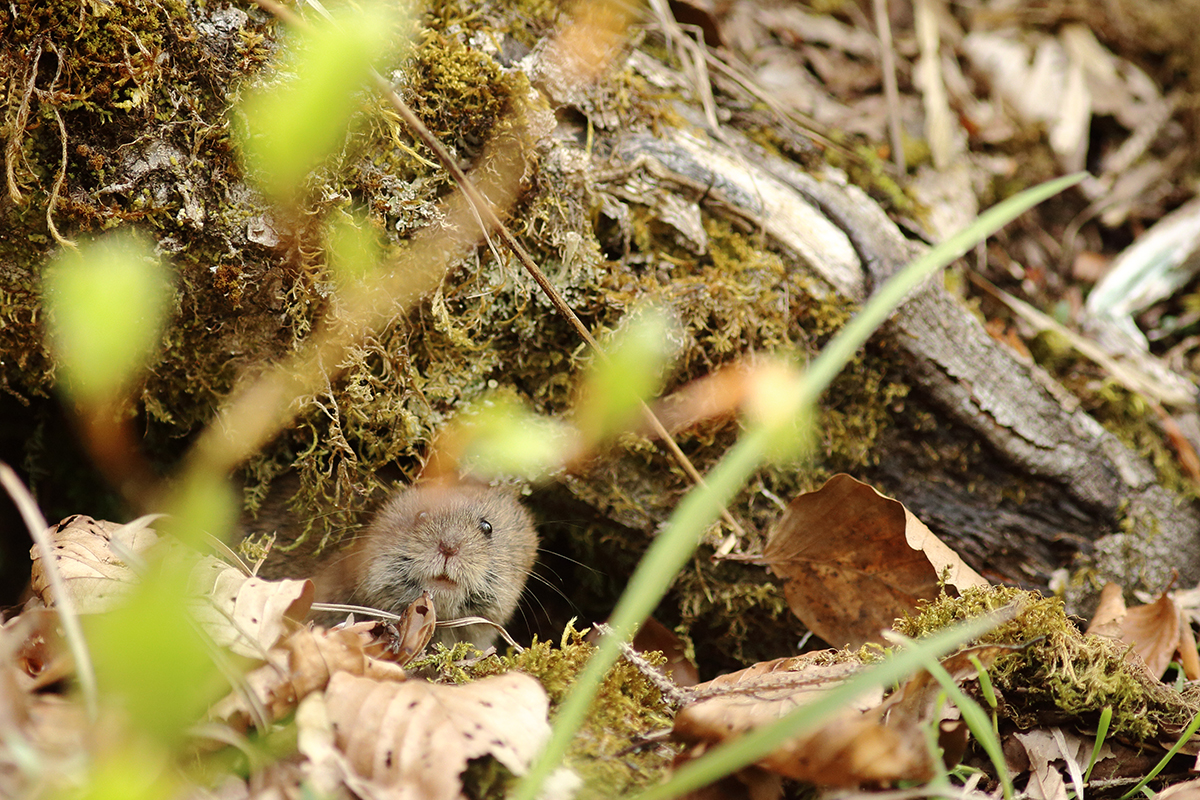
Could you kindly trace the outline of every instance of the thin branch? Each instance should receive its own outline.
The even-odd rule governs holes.
[[[387,80],[373,69],[372,76],[375,87],[391,105],[404,123],[434,153],[441,164],[450,174],[484,224],[484,231],[493,230],[538,285],[561,316],[567,320],[590,348],[607,362],[608,355],[494,210],[492,205],[458,164],[456,160],[402,99]],[[641,405],[642,415],[655,434],[665,443],[669,452],[692,481],[703,487],[705,480],[649,406],[644,401]],[[613,6],[608,30],[593,30],[588,50],[593,53],[607,52],[618,31],[624,29],[627,15]],[[304,21],[292,11],[273,0],[254,0],[258,5],[291,25],[304,26]],[[745,537],[745,531],[726,508],[722,513],[723,518],[739,537]],[[580,81],[602,72],[603,64],[585,64],[591,74],[577,75]],[[548,52],[556,51],[552,44]]]
[[[888,115],[889,131],[895,164],[901,176],[907,172],[901,130],[898,89],[894,48],[886,0],[874,0],[873,5],[881,51],[881,65]]]

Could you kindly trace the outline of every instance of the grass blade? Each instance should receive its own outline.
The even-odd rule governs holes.
[[[550,742],[515,791],[515,800],[535,800],[543,781],[561,762],[588,713],[603,677],[620,656],[620,645],[656,607],[710,525],[771,450],[778,432],[775,427],[763,425],[749,429],[710,472],[706,486],[694,489],[684,497],[665,528],[648,549],[615,608],[610,623],[614,634],[602,638],[597,651],[558,710]],[[875,330],[914,287],[1023,212],[1082,179],[1082,172],[1033,187],[991,208],[968,227],[928,251],[889,279],[813,361],[794,400],[797,420],[812,420],[812,407],[828,385]]]

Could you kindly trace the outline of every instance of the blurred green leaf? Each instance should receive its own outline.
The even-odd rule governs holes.
[[[240,505],[239,498],[225,476],[209,470],[196,470],[191,472],[177,485],[167,503],[167,515],[159,527],[164,534],[168,534],[193,547],[203,549],[206,534],[227,542],[237,522]]]
[[[150,572],[126,603],[106,613],[88,616],[84,620],[95,663],[98,684],[104,697],[119,701],[133,727],[155,741],[170,744],[181,742],[186,728],[200,719],[208,705],[218,696],[222,683],[203,640],[184,608],[191,563],[169,559],[164,563],[151,563]]]
[[[65,795],[80,800],[167,800],[181,796],[183,792],[180,772],[172,763],[169,752],[163,743],[142,736],[111,742],[95,761],[86,786],[81,792]]]
[[[70,250],[62,251],[47,271],[45,288],[51,348],[64,373],[63,387],[75,401],[94,406],[113,400],[125,390],[148,361],[159,341],[172,291],[166,271],[148,245],[127,232],[117,232]]]
[[[641,402],[658,394],[661,389],[666,369],[676,352],[679,338],[677,322],[661,310],[648,307],[631,313],[603,346],[608,359],[597,357],[580,390],[575,405],[574,422],[587,446],[631,427],[637,417]]]
[[[399,27],[400,15],[395,5],[371,3],[355,8],[336,9],[328,19],[318,20],[303,33],[279,71],[286,76],[285,83],[259,87],[244,103],[245,125],[239,132],[243,152],[258,173],[265,190],[277,200],[287,201],[296,194],[308,173],[338,149],[345,136],[348,120],[362,101],[361,90],[370,75],[371,66],[383,56]]]
[[[461,430],[463,445],[462,461],[471,465],[475,473],[486,476],[520,475],[530,480],[537,480],[556,470],[571,453],[574,441],[571,430],[559,421],[536,415],[515,400],[503,397],[492,397],[470,411]]]

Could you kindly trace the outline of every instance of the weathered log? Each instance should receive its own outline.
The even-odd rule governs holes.
[[[1177,569],[1186,584],[1200,579],[1200,513],[1158,484],[1153,468],[1078,407],[1078,402],[1043,370],[989,336],[975,317],[937,281],[929,281],[898,310],[881,333],[904,354],[904,373],[963,439],[976,439],[1007,464],[1008,482],[1023,481],[1025,493],[1036,486],[1040,501],[1028,509],[986,497],[972,503],[967,477],[952,489],[944,475],[928,477],[938,488],[921,489],[919,474],[897,481],[896,490],[951,540],[977,538],[1000,550],[1033,544],[1036,554],[1022,575],[1010,568],[998,570],[1012,580],[1046,578],[1046,570],[1064,562],[1062,549],[1094,550],[1097,571],[1127,584],[1163,588]],[[615,148],[616,156],[685,194],[703,186],[716,209],[741,216],[763,229],[777,246],[793,253],[839,297],[861,303],[868,287],[876,285],[922,252],[925,245],[907,238],[872,199],[831,170],[821,176],[809,175],[730,130],[719,140],[673,130],[660,139],[644,135],[625,137]],[[881,473],[894,479],[912,473],[898,466],[910,459],[900,450],[893,459],[884,455]],[[978,547],[971,547],[977,567],[996,569]],[[1005,542],[998,531],[1009,531],[1018,540]]]

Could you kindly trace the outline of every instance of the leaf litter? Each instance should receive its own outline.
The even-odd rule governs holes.
[[[38,716],[33,710],[40,704],[61,700],[57,695],[49,691],[32,694],[35,689],[49,689],[69,674],[69,664],[64,668],[63,651],[52,629],[51,617],[42,610],[28,609],[4,627],[3,647],[21,652],[20,667],[16,680],[6,682],[4,691],[11,704],[5,707],[15,709],[16,730],[33,731],[30,720]],[[275,673],[296,674],[296,679],[279,685],[292,687],[278,690],[280,697],[292,691],[295,695],[326,699],[316,693],[329,683],[333,675],[357,675],[356,667],[344,666],[341,657],[347,653],[351,654],[346,662],[359,664],[365,672],[366,665],[376,663],[380,656],[368,653],[357,636],[331,636],[332,645],[317,645],[318,636],[314,630],[308,640],[285,638],[282,643],[275,641],[270,633],[256,633],[257,624],[248,626],[246,616],[237,624],[230,624],[229,629],[233,631],[232,640],[221,643],[230,647],[233,641],[246,641],[251,648],[258,647],[260,657],[263,650],[274,647],[269,652],[282,650],[288,654],[285,663],[270,663],[262,669]],[[826,83],[837,81],[842,92],[854,92],[870,83],[869,77],[860,74],[873,72],[873,65],[859,65],[858,75],[853,70],[852,57],[864,57],[871,51],[857,52],[850,36],[856,32],[853,27],[843,25],[837,36],[818,40],[812,20],[826,20],[830,18],[822,16],[785,24],[777,20],[771,24],[776,35],[791,28],[797,40],[806,38],[810,41],[837,48],[839,53],[823,53],[810,45],[806,49],[805,56],[811,69],[824,78]],[[882,620],[882,624],[877,620],[858,625],[856,630],[865,630],[867,638],[893,623],[887,619],[887,614],[894,612],[897,618],[912,613],[914,622],[904,629],[911,635],[921,635],[924,626],[934,630],[946,618],[958,618],[973,613],[972,602],[985,606],[991,603],[990,599],[982,600],[972,592],[962,599],[961,607],[952,600],[940,601],[926,608],[922,603],[933,599],[927,596],[931,584],[922,565],[919,579],[909,584],[902,584],[908,588],[889,597],[888,591],[878,595],[888,601],[902,599],[904,603],[895,603],[889,611],[883,610],[877,614]],[[1129,653],[1143,648],[1148,660],[1161,661],[1168,647],[1174,646],[1182,655],[1186,655],[1186,641],[1181,648],[1171,633],[1171,615],[1163,602],[1168,597],[1164,592],[1155,608],[1146,610],[1144,625],[1120,626],[1118,648],[1100,648],[1105,654],[1102,660],[1106,668],[1119,672],[1121,664],[1129,661]],[[1074,655],[1081,646],[1073,637],[1053,627],[1061,616],[1069,629],[1071,624],[1061,613],[1061,608],[1040,605],[1037,601],[1032,601],[1024,616],[1024,630],[1009,635],[1014,641],[1011,646],[1017,648],[1011,655],[1026,655],[1037,647],[1054,645],[1058,649],[1050,651],[1058,658],[1063,651]],[[1028,758],[1039,764],[1038,771],[1045,774],[1046,780],[1038,778],[1039,784],[1045,784],[1051,777],[1049,773],[1058,769],[1050,766],[1056,762],[1069,763],[1077,766],[1080,760],[1080,749],[1071,734],[1056,735],[1055,731],[1062,732],[1062,727],[1050,727],[1048,736],[1032,734],[1042,732],[1037,726],[1042,723],[1035,718],[1029,724],[1033,726],[1032,733],[1020,735],[1028,745],[1023,744]],[[108,590],[121,591],[120,587],[131,578],[130,571],[108,572],[109,568],[122,569],[122,557],[103,556],[95,559],[93,563],[101,565],[95,574],[81,573],[73,579],[79,587],[79,596],[98,601],[101,607],[114,600]],[[1079,134],[1080,126],[1076,120],[1074,127],[1068,126],[1064,114],[1073,104],[1060,104],[1056,107],[1059,118],[1048,118],[1055,128],[1066,132],[1055,135],[1052,142],[1056,153],[1064,158],[1078,159],[1082,139]],[[882,113],[878,104],[871,106],[869,98],[855,99],[857,107],[847,113],[841,103],[825,107],[842,118],[866,119],[873,123],[881,134],[875,137],[882,140]],[[1138,191],[1123,193],[1130,198],[1141,195],[1154,196],[1145,188],[1161,178],[1163,170],[1149,173],[1144,171],[1106,169],[1104,178],[1112,180],[1122,175],[1127,180],[1137,179],[1143,182]],[[291,618],[278,608],[268,608],[272,604],[266,600],[246,604],[251,610],[248,616],[254,623],[270,618],[279,628],[287,628],[286,620]],[[828,636],[821,636],[832,641],[853,641],[852,636],[832,632],[856,629],[849,623],[838,620],[834,607],[822,624],[827,625]],[[1000,684],[1007,708],[1016,709],[1023,688],[1019,680]],[[1116,66],[1125,85],[1135,86],[1134,80],[1137,76],[1126,69],[1129,63],[1123,60],[1113,62],[1110,56],[1109,61]],[[1110,220],[1129,214],[1135,202],[1128,198],[1106,216]],[[900,582],[896,576],[887,575],[886,566],[873,565],[872,569],[881,577],[881,583],[890,588],[888,581]],[[1181,784],[1164,791],[1162,795],[1195,793],[1194,785]],[[213,602],[214,608],[221,607],[223,611],[215,613],[213,617],[235,618],[236,602],[232,612],[225,601],[219,604]],[[1098,63],[1094,50],[1073,56],[1078,64]],[[1076,678],[1087,669],[1077,668],[1073,655],[1070,659],[1061,660],[1055,664],[1070,664],[1071,678]],[[1061,70],[1056,79],[1064,90],[1073,88],[1067,81],[1070,75],[1068,70]],[[1063,46],[1070,44],[1067,38],[1071,31],[1064,29],[1061,35],[1053,37],[1052,45]],[[351,789],[364,795],[371,791],[356,777]],[[1121,122],[1132,128],[1136,120],[1122,117],[1119,110],[1107,109],[1107,113],[1114,113]],[[972,126],[976,131],[985,129],[987,119],[971,119]],[[745,4],[740,4],[743,23],[754,18]],[[898,559],[909,560],[913,558],[910,553],[897,549],[895,553]],[[765,38],[753,33],[741,35],[743,39],[751,42]],[[33,678],[36,673],[42,682],[24,687],[22,681]],[[932,560],[928,566],[940,578],[943,567],[936,566]],[[862,39],[870,49],[875,46],[875,38],[867,36]],[[783,58],[766,64],[775,68],[786,62]],[[873,545],[884,551],[889,551],[890,545],[877,542]],[[1183,630],[1190,634],[1190,626],[1178,630],[1178,640],[1184,639]],[[382,681],[396,682],[399,675],[387,677],[379,676]],[[783,704],[802,702],[797,695],[789,700],[782,700]],[[1007,136],[1015,135],[1015,126],[1009,123]],[[1122,616],[1127,619],[1131,616],[1136,617],[1132,608]],[[1125,730],[1123,735],[1138,737],[1135,731]],[[900,609],[894,606],[910,603],[911,608]],[[905,545],[912,550],[921,550],[910,545],[905,535]],[[1164,723],[1165,733],[1170,734],[1171,724]],[[823,98],[825,93],[816,88],[812,91]],[[1060,633],[1065,643],[1054,643]],[[82,588],[90,581],[95,590]],[[318,728],[305,728],[306,736]],[[30,702],[24,708],[18,697]],[[786,574],[784,565],[779,565],[780,574]],[[793,584],[800,582],[802,577],[791,578]],[[1083,720],[1083,727],[1090,727],[1090,720]],[[62,723],[61,731],[68,730],[69,724]],[[751,685],[753,679],[747,675],[744,680]],[[1072,773],[1069,782],[1078,783]],[[59,703],[60,707],[75,708],[67,704]],[[864,575],[869,571],[856,565]],[[1100,699],[1113,696],[1100,693]],[[1024,80],[1013,83],[1019,86],[1024,85]],[[758,714],[760,710],[754,710],[748,717]],[[962,680],[971,681],[971,677],[961,676]],[[1157,101],[1158,97],[1150,96],[1148,100]],[[1011,740],[1022,741],[1015,734]],[[1058,707],[1060,717],[1065,709]],[[735,32],[728,29],[728,35],[733,36]],[[935,588],[939,582],[935,579],[932,584]],[[1087,713],[1094,713],[1094,704]],[[787,84],[797,75],[788,77]],[[998,675],[1002,675],[1002,670],[997,666]],[[79,563],[87,563],[88,559],[81,559]],[[284,604],[281,597],[276,605]],[[1054,716],[1054,711],[1048,711],[1047,715]],[[1053,757],[1056,751],[1062,758]],[[1181,602],[1180,609],[1188,608]],[[214,589],[218,581],[214,580],[212,584]],[[283,705],[284,716],[288,706]],[[100,608],[90,610],[100,613]],[[1059,789],[1052,789],[1056,796]],[[1145,117],[1144,110],[1138,116]],[[291,603],[303,603],[300,599]],[[880,605],[889,605],[881,600]],[[848,606],[846,612],[854,610]],[[1093,68],[1088,74],[1096,72]],[[311,645],[312,653],[307,649]]]
[[[658,653],[618,666],[611,688],[631,700],[619,733],[603,745],[610,758],[640,752],[646,778],[680,766],[829,692],[881,658],[886,628],[916,640],[964,619],[1016,602],[1017,617],[941,663],[952,679],[992,713],[1010,771],[1026,777],[1027,795],[1055,800],[1079,791],[1100,717],[1111,710],[1110,732],[1097,751],[1096,775],[1112,782],[1148,769],[1138,750],[1166,750],[1200,708],[1200,691],[1163,684],[1158,667],[1186,650],[1198,592],[1164,593],[1151,604],[1126,608],[1117,586],[1108,587],[1090,633],[1081,633],[1064,613],[1061,601],[1014,589],[989,586],[898,502],[847,476],[837,476],[818,491],[796,497],[773,530],[764,555],[798,617],[812,614],[807,598],[827,596],[811,627],[856,646],[784,657],[672,692],[684,700],[673,718],[662,705]],[[127,527],[74,516],[51,528],[59,568],[78,606],[101,615],[118,603],[161,549],[169,559],[190,559],[191,613],[215,644],[255,664],[209,712],[209,721],[243,733],[294,726],[297,744],[290,768],[260,773],[260,780],[370,798],[457,798],[482,773],[489,791],[500,792],[524,771],[548,735],[549,712],[569,690],[571,672],[584,664],[592,647],[570,628],[557,649],[545,641],[507,658],[470,656],[466,644],[413,660],[429,641],[434,617],[420,600],[397,625],[350,621],[331,630],[302,623],[311,598],[306,581],[263,581],[164,541],[146,525]],[[846,789],[931,781],[961,762],[989,769],[970,745],[971,735],[938,681],[922,670],[888,691],[865,692],[826,723],[782,743],[760,762],[719,784],[762,797],[779,796],[787,779]],[[0,646],[11,653],[1,695],[13,726],[48,759],[65,758],[88,725],[64,693],[72,670],[49,609],[38,606],[53,599],[40,578],[32,604],[0,629]],[[652,626],[659,646],[678,651],[667,630]],[[1200,752],[1200,741],[1190,741],[1181,751]],[[985,701],[984,676],[995,701]],[[501,770],[479,773],[486,762]]]

